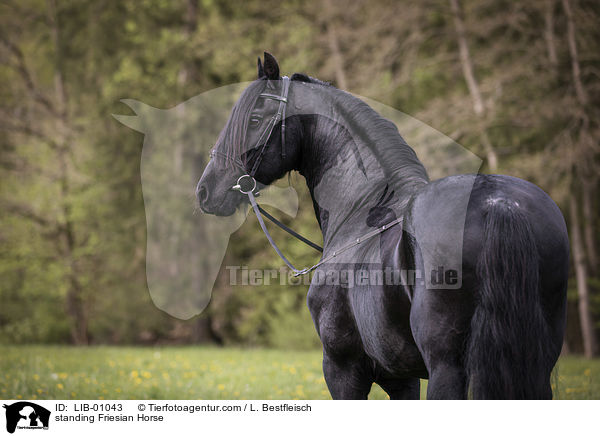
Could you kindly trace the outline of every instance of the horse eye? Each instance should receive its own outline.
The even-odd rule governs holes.
[[[259,126],[262,120],[262,117],[258,115],[252,115],[249,123],[251,127],[255,127]]]

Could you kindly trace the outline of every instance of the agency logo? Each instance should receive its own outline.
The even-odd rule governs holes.
[[[9,433],[14,433],[16,429],[48,429],[50,416],[51,412],[43,407],[31,402],[22,401],[7,405],[2,406],[6,409],[6,428]]]

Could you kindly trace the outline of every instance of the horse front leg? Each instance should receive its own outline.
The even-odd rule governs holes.
[[[354,399],[366,400],[371,389],[373,378],[364,362],[353,358],[350,360],[330,355],[324,349],[323,356],[323,368],[325,380],[332,397],[335,400],[340,399],[345,400]]]
[[[466,375],[462,365],[441,361],[435,361],[431,365],[429,382],[427,388],[427,400],[444,399],[467,399],[467,394],[468,384]]]
[[[391,400],[420,400],[420,378],[384,378],[386,379],[377,380],[376,382],[389,396]]]

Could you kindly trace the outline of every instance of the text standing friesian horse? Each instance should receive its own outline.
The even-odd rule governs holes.
[[[366,399],[373,382],[378,384],[394,399],[419,399],[419,378],[428,378],[428,399],[463,399],[470,395],[477,399],[551,399],[550,375],[560,353],[565,326],[569,244],[564,219],[555,203],[539,187],[517,178],[497,175],[462,175],[429,182],[425,169],[392,123],[384,119],[362,101],[327,84],[301,74],[281,78],[276,60],[266,52],[263,66],[259,59],[258,78],[243,92],[219,138],[196,191],[201,209],[207,213],[228,216],[249,199],[255,206],[252,193],[260,186],[268,185],[294,169],[305,177],[324,237],[323,260],[314,271],[370,271],[374,268],[427,273],[428,263],[459,264],[459,288],[447,289],[432,286],[427,280],[368,282],[350,287],[338,283],[313,279],[308,294],[308,305],[323,346],[323,372],[333,399]],[[453,238],[460,234],[459,247]]]

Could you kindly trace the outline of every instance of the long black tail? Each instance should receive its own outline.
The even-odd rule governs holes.
[[[470,390],[474,399],[534,399],[551,398],[549,352],[552,348],[550,330],[542,311],[540,291],[539,268],[540,260],[530,224],[526,216],[518,206],[507,200],[500,200],[486,204],[483,248],[477,267],[478,282],[481,286],[476,292],[477,303],[471,323],[471,333],[467,347],[466,368],[470,383]]]

